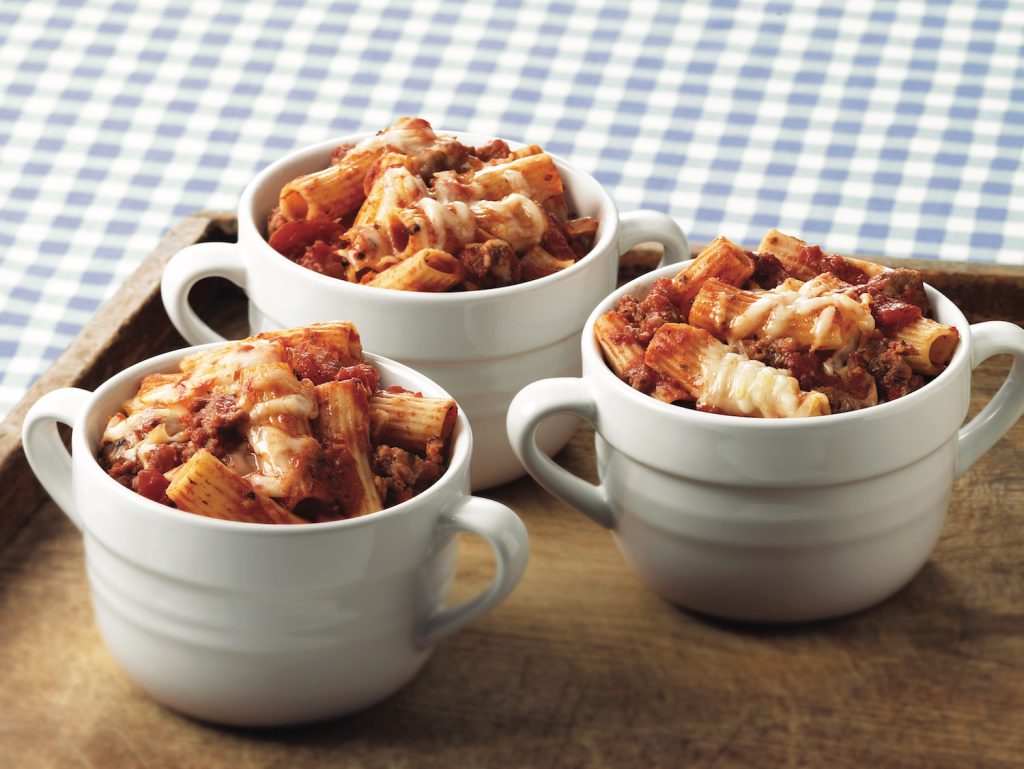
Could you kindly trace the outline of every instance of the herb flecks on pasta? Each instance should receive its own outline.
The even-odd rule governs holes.
[[[267,333],[184,357],[177,372],[145,376],[136,394],[107,422],[97,459],[108,474],[131,490],[157,502],[208,517],[258,523],[307,523],[366,515],[405,501],[433,484],[446,469],[458,407],[451,399],[427,397],[395,386],[381,389],[378,369],[364,362],[358,333],[352,324],[337,322]]]
[[[610,368],[627,384],[660,400],[720,414],[769,418],[824,415],[855,410],[894,400],[915,390],[946,368],[960,339],[956,328],[933,321],[920,272],[904,269],[889,270],[877,264],[825,252],[794,237],[773,230],[766,235],[757,253],[745,251],[722,236],[714,240],[678,276],[656,280],[644,297],[625,296],[595,323],[595,335]]]
[[[535,280],[572,266],[593,248],[599,222],[589,217],[576,218],[568,211],[561,177],[552,158],[535,144],[512,151],[505,142],[497,139],[481,147],[466,146],[451,136],[437,135],[425,120],[407,117],[357,144],[337,148],[327,168],[293,179],[282,188],[278,204],[267,222],[268,242],[275,250],[304,267],[337,279],[384,288],[429,292],[461,291],[494,288]]]

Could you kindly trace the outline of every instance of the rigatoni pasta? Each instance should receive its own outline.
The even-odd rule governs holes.
[[[368,402],[374,425],[373,430],[377,441],[426,455],[429,441],[439,439],[446,442],[454,427],[457,412],[453,400],[426,397],[418,393],[383,390],[375,393]]]
[[[889,270],[871,263],[827,253],[774,229],[765,236],[759,253],[747,252],[720,236],[674,279],[658,279],[644,297],[626,296],[595,322],[595,337],[611,370],[630,386],[659,399],[721,414],[770,418],[825,415],[864,408],[899,398],[923,385],[925,376],[938,375],[950,361],[960,338],[956,329],[926,317],[930,310],[920,274],[910,269]]]
[[[518,261],[524,282],[553,274],[572,266],[575,262],[571,259],[559,259],[538,244],[529,248]]]
[[[364,362],[358,333],[350,323],[328,323],[264,334],[184,357],[177,372],[144,377],[138,392],[108,422],[99,449],[99,463],[116,481],[153,500],[192,513],[228,520],[262,523],[320,522],[369,514],[406,500],[434,483],[445,471],[458,406],[449,398],[428,398],[393,387],[381,390],[378,370]]]
[[[341,153],[335,153],[337,159],[330,167],[294,179],[285,185],[280,194],[280,212],[286,220],[325,218],[330,219],[344,216],[359,208],[366,196],[363,189],[364,179],[381,156],[393,149],[406,154],[421,152],[434,144],[438,139],[427,121],[414,118],[402,118],[389,128]]]
[[[209,451],[204,449],[198,451],[176,472],[166,491],[167,496],[178,509],[208,517],[259,523],[294,523],[303,522],[281,505],[253,486],[251,482],[229,468]]]
[[[311,434],[310,421],[318,414],[312,384],[308,379],[298,380],[287,362],[279,361],[246,367],[238,373],[237,405],[246,414],[245,435],[257,469],[248,475],[250,483],[272,498],[279,499],[288,509],[294,509],[300,502],[318,497],[317,482],[313,476],[314,465],[319,458],[319,446]]]
[[[801,391],[798,381],[787,373],[736,353],[706,331],[687,324],[665,324],[655,334],[645,354],[645,363],[660,374],[675,381],[707,410],[756,417],[780,417],[815,416],[829,413],[828,398],[821,393]]]
[[[734,342],[746,338],[767,339],[790,338],[809,350],[838,350],[857,332],[870,334],[874,329],[874,321],[867,305],[843,293],[829,289],[824,281],[808,281],[795,287],[785,284],[768,291],[750,291],[737,288],[712,277],[706,281],[692,304],[689,314],[689,323],[706,330],[722,341]]]
[[[955,328],[946,326],[926,317],[920,317],[911,323],[896,330],[895,337],[914,350],[906,354],[906,360],[913,370],[920,374],[935,375],[941,372],[951,357],[959,340],[959,334]]]
[[[465,270],[462,263],[445,251],[433,248],[424,248],[409,258],[376,275],[367,284],[383,288],[427,292],[443,292],[462,282],[465,278]]]
[[[315,386],[315,394],[319,413],[315,421],[315,429],[326,463],[333,468],[333,482],[338,491],[343,507],[353,516],[365,515],[384,508],[375,482],[370,462],[370,410],[366,387],[356,379],[342,381],[331,381]]]
[[[676,302],[684,313],[688,313],[690,307],[707,280],[712,277],[733,286],[741,286],[750,278],[754,271],[754,263],[745,252],[726,238],[720,236],[703,249],[696,259],[674,278]]]
[[[818,246],[810,246],[805,242],[793,236],[787,235],[773,229],[764,236],[759,248],[759,253],[773,255],[792,277],[801,280],[808,280],[825,273],[833,273],[840,279],[850,283],[860,283],[885,271],[882,265],[853,258],[824,253]]]
[[[568,209],[564,186],[554,159],[535,144],[513,151],[500,139],[474,149],[449,136],[438,136],[424,119],[404,117],[387,129],[353,146],[338,148],[329,167],[289,181],[281,190],[278,205],[267,222],[268,243],[286,257],[307,268],[335,278],[382,288],[419,291],[460,291],[493,288],[537,279],[571,267],[592,249],[600,225],[594,218],[573,216]],[[445,253],[451,262],[463,264],[464,270],[448,266],[427,280],[408,280],[409,272],[426,276],[424,252],[429,250],[435,263],[443,261],[436,254]],[[499,243],[488,250],[503,256],[481,267],[480,246]],[[416,267],[404,267],[411,260],[418,260]]]

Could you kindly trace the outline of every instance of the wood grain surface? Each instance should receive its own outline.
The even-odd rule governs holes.
[[[237,236],[237,222],[231,214],[204,212],[185,218],[168,232],[155,250],[99,311],[68,348],[26,394],[0,424],[0,534],[0,545],[24,520],[44,494],[28,465],[21,447],[21,424],[28,409],[42,394],[61,387],[94,388],[130,364],[164,351],[185,345],[170,323],[159,297],[160,278],[164,266],[172,255],[186,246],[197,242],[234,240]],[[225,281],[206,286],[193,294],[197,302],[209,303],[210,293],[224,290]]]
[[[647,591],[622,560],[609,534],[548,495],[527,479],[488,493],[519,512],[531,533],[533,555],[522,583],[504,605],[441,645],[413,684],[385,703],[348,719],[296,729],[251,731],[205,725],[162,709],[123,676],[103,646],[93,621],[79,535],[52,503],[3,513],[12,532],[0,552],[0,767],[461,767],[922,767],[1021,767],[1024,750],[1024,428],[1022,421],[955,486],[952,507],[936,552],[908,587],[878,607],[843,619],[793,627],[755,627],[723,623],[674,608]],[[162,319],[152,316],[157,270],[135,287],[150,297],[121,305],[151,319],[144,344],[123,340],[120,352],[101,347],[61,374],[89,387],[128,363],[176,342]],[[1019,273],[993,267],[1005,277],[975,284],[971,270],[941,271],[941,278],[969,298],[959,300],[975,317],[988,316],[1024,286]],[[484,544],[464,537],[455,597],[468,594],[488,580],[494,565]],[[585,478],[595,479],[591,430],[583,426],[558,461]],[[994,358],[976,371],[972,410],[987,402],[1007,372],[1008,361]],[[210,219],[195,239],[231,233]],[[118,340],[109,328],[92,328],[97,339]],[[1024,321],[1024,301],[1004,316]]]

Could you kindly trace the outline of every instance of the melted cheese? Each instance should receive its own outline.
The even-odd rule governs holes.
[[[226,354],[218,358],[215,367],[222,370],[227,369],[240,369],[260,364],[280,361],[284,359],[284,346],[278,340],[258,339],[250,343],[228,350]]]
[[[817,316],[813,329],[813,347],[816,349],[824,344],[828,333],[835,320],[836,312],[836,308],[833,304],[824,308]]]
[[[238,474],[243,476],[257,471],[257,466],[255,458],[247,443],[244,442],[224,457],[225,464],[230,467]]]
[[[539,205],[528,197],[518,193],[513,193],[498,201],[480,201],[469,208],[475,216],[499,222],[502,227],[492,227],[496,235],[507,240],[517,251],[538,243],[547,226],[547,217]]]
[[[188,389],[193,392],[199,389],[217,389],[224,392],[232,392],[236,389],[240,369],[251,366],[285,360],[285,349],[282,343],[276,340],[264,339],[254,339],[237,343],[186,358],[182,363],[182,369],[188,372]]]
[[[469,208],[465,203],[457,201],[449,203],[442,203],[426,196],[416,204],[431,226],[436,236],[435,244],[439,247],[443,247],[449,239],[457,241],[459,245],[469,242],[476,233],[476,223]]]
[[[158,406],[175,403],[181,400],[187,388],[181,376],[177,375],[154,375],[144,379],[137,394],[122,407],[129,415],[135,411]]]
[[[256,486],[273,497],[286,497],[294,493],[297,487],[305,482],[310,458],[318,452],[318,444],[310,434],[309,420],[315,418],[318,412],[312,383],[308,380],[298,381],[286,365],[260,366],[255,372],[251,370],[242,374],[245,380],[239,405],[248,412],[249,418],[246,434],[258,468],[246,477]]]
[[[439,201],[443,203],[474,201],[479,200],[483,195],[483,189],[481,185],[475,182],[465,183],[461,182],[452,171],[445,171],[435,175],[432,182],[433,196]]]
[[[698,398],[702,405],[714,407],[733,415],[777,418],[817,414],[815,399],[804,397],[796,379],[776,369],[716,346],[708,350],[702,360],[701,369],[703,384]]]
[[[380,269],[380,260],[392,253],[391,243],[384,236],[382,232],[372,225],[360,225],[350,229],[347,236],[351,243],[351,247],[338,249],[337,254],[356,271],[367,268]]]
[[[262,402],[253,404],[249,411],[250,419],[256,421],[270,421],[277,417],[283,416],[312,419],[317,415],[316,402],[305,393],[291,393]]]
[[[421,128],[394,128],[387,131],[379,137],[384,145],[393,147],[405,154],[415,154],[433,146],[437,137],[432,130]]]
[[[160,446],[167,443],[176,443],[184,441],[183,421],[188,411],[184,405],[175,403],[157,407],[140,408],[126,417],[121,414],[116,414],[109,420],[101,440],[102,445],[111,445],[110,458],[132,462],[138,461],[146,466],[148,456]]]
[[[861,333],[852,335],[848,338],[843,346],[835,351],[831,357],[823,363],[823,367],[827,374],[834,375],[840,374],[846,369],[849,357],[860,345],[863,336],[870,336],[874,329],[873,318],[870,313],[870,307],[871,299],[870,295],[865,293],[860,298],[860,303],[871,322],[870,330],[861,329]]]
[[[384,173],[383,178],[384,191],[377,212],[376,221],[382,222],[396,210],[407,207],[427,194],[426,186],[420,177],[412,175],[403,167],[388,168]]]
[[[502,177],[507,181],[512,192],[528,195],[530,191],[530,186],[522,173],[517,170],[509,168],[502,172]]]
[[[273,424],[266,424],[257,426],[251,426],[248,432],[248,438],[258,469],[246,476],[254,485],[272,497],[282,498],[288,494],[287,486],[292,482],[295,464],[293,459],[309,454],[318,445],[313,437],[306,435],[294,435]]]
[[[762,295],[728,324],[727,337],[730,342],[756,336],[762,339],[773,340],[790,336],[793,323],[798,319],[814,317],[812,350],[824,345],[834,326],[838,323],[847,341],[844,347],[855,349],[863,335],[872,334],[875,325],[869,310],[860,302],[844,293],[834,293],[831,281],[815,279],[802,284],[796,292],[789,281]],[[727,313],[728,296],[722,294],[715,308],[716,319],[721,325]]]
[[[375,152],[389,146],[405,154],[414,154],[430,147],[436,142],[437,137],[429,125],[421,121],[413,121],[419,124],[414,127],[392,127],[359,142],[350,152]]]
[[[516,163],[518,159],[497,164],[486,165],[478,171],[476,173],[474,178],[486,177],[493,174],[504,174],[504,172],[508,170]]]

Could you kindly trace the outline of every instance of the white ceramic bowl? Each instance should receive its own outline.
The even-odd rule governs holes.
[[[681,268],[676,264],[635,280],[601,301],[588,320],[582,337],[583,377],[553,379],[529,385],[513,400],[507,421],[510,441],[531,474],[547,489],[610,530],[627,561],[658,594],[674,603],[713,615],[748,621],[802,621],[849,613],[876,603],[896,592],[920,570],[934,547],[947,511],[954,477],[966,471],[1024,413],[1024,330],[1003,321],[970,325],[953,303],[930,287],[926,289],[939,321],[957,326],[962,338],[948,369],[921,389],[902,398],[864,410],[830,416],[771,420],[716,415],[662,403],[627,386],[609,369],[594,338],[593,323],[625,294],[643,295],[656,278],[673,276]],[[551,415],[572,413],[595,424],[599,482],[596,487],[568,473],[539,450],[533,436],[539,424]],[[1014,368],[996,396],[978,416],[961,428],[968,409],[972,367],[1001,352],[1015,356]]]
[[[594,249],[574,266],[556,274],[522,284],[473,292],[438,294],[397,291],[348,283],[307,270],[271,249],[264,237],[264,224],[287,180],[326,166],[335,146],[360,140],[369,134],[339,137],[292,153],[261,172],[245,189],[238,208],[238,244],[209,243],[188,247],[171,258],[162,277],[162,297],[168,314],[181,335],[193,345],[222,339],[197,317],[186,299],[193,284],[206,277],[224,277],[241,287],[250,299],[250,333],[331,320],[351,320],[361,331],[366,347],[411,366],[445,387],[469,416],[476,440],[472,470],[472,487],[479,490],[512,480],[525,472],[508,445],[504,427],[507,407],[516,392],[530,382],[547,377],[580,374],[578,337],[589,310],[615,287],[619,254],[649,240],[665,244],[667,263],[689,258],[689,245],[679,226],[666,215],[652,210],[619,214],[613,201],[596,180],[555,156],[572,210],[601,220]],[[541,442],[546,451],[556,451],[566,444],[575,428],[572,420],[558,420],[542,431]],[[493,137],[456,133],[461,141],[479,146]]]
[[[435,643],[500,603],[520,579],[528,558],[528,536],[519,518],[504,505],[467,494],[472,437],[467,419],[459,414],[450,466],[436,484],[412,499],[387,510],[356,519],[291,526],[222,521],[182,512],[139,496],[108,477],[94,458],[107,420],[135,392],[143,375],[172,370],[191,348],[154,357],[116,375],[93,392],[67,388],[44,395],[27,414],[23,430],[25,453],[41,483],[83,534],[95,615],[107,646],[126,673],[158,701],[178,711],[210,721],[249,726],[292,724],[342,715],[380,701],[408,683],[426,661]],[[491,544],[497,559],[497,574],[485,591],[461,605],[443,608],[454,571],[458,531],[475,533]],[[365,357],[381,371],[383,386],[395,384],[437,396],[447,395],[439,386],[404,366],[368,353]],[[73,426],[71,456],[60,442],[55,421]]]

